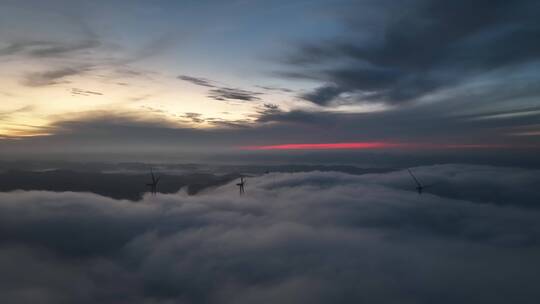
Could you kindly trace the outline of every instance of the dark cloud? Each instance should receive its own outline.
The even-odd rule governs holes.
[[[512,136],[513,133],[538,129],[540,113],[529,113],[525,116],[514,116],[477,119],[483,116],[458,115],[452,105],[447,108],[437,104],[401,108],[371,113],[338,113],[334,112],[284,111],[272,104],[259,105],[253,119],[230,121],[215,117],[203,118],[213,128],[198,129],[182,123],[200,118],[196,115],[180,116],[175,120],[163,116],[161,109],[145,108],[152,118],[146,118],[136,113],[99,112],[69,117],[34,131],[51,135],[0,141],[0,153],[11,159],[25,157],[73,157],[82,154],[104,160],[115,155],[123,159],[134,156],[154,158],[164,154],[169,156],[195,152],[200,156],[204,155],[217,157],[221,153],[235,153],[237,158],[233,161],[250,159],[264,162],[273,157],[284,157],[284,161],[348,163],[367,162],[392,162],[403,163],[400,156],[407,156],[407,163],[437,163],[441,161],[499,164],[498,157],[506,160],[502,163],[523,166],[539,164],[536,155],[540,145],[538,136]],[[297,153],[298,159],[289,159],[286,152],[274,151],[271,155],[252,151],[249,156],[239,148],[245,146],[296,143],[329,143],[354,141],[382,141],[434,145],[433,149],[396,149],[389,151],[377,151],[380,155],[367,158],[361,157],[363,151],[334,153],[320,151],[315,159],[305,160]],[[502,143],[509,148],[447,149],[443,145],[477,145]]]
[[[229,100],[252,101],[256,101],[261,99],[257,96],[261,95],[261,93],[241,89],[224,87],[213,89],[209,91],[209,96],[207,96],[216,100],[223,100],[221,101]]]
[[[185,113],[182,117],[183,117],[194,123],[202,123],[206,121],[202,118],[202,114],[198,113],[188,112],[189,113]]]
[[[276,104],[268,103],[264,103],[263,106],[264,111],[265,109],[265,113],[277,113],[281,112],[281,111],[280,107]]]
[[[257,87],[263,89],[267,91],[279,92],[286,93],[293,93],[294,91],[290,89],[286,88],[279,87],[261,86],[259,85],[255,87]]]
[[[39,60],[48,65],[49,71],[29,73],[21,82],[28,86],[45,86],[68,82],[60,79],[65,77],[78,74],[98,68],[100,69],[107,68],[124,77],[137,77],[148,78],[155,73],[129,66],[134,63],[154,56],[170,48],[178,42],[177,35],[168,34],[155,37],[150,41],[129,52],[125,49],[121,49],[124,53],[119,56],[111,55],[111,50],[119,47],[106,42],[105,37],[96,33],[81,15],[61,14],[61,20],[68,23],[69,29],[76,32],[74,37],[70,40],[60,40],[56,37],[52,38],[45,37],[41,40],[25,40],[24,32],[19,34],[19,40],[7,41],[7,46],[0,50],[0,56],[16,56],[20,58]]]
[[[64,43],[49,41],[36,41],[14,42],[2,49],[0,49],[0,55],[11,55],[20,54],[32,57],[39,58],[56,57],[65,56],[72,53],[96,48],[102,45],[98,39],[89,39],[76,43]]]
[[[88,67],[69,67],[41,72],[35,72],[26,75],[21,84],[32,87],[37,87],[53,85],[61,83],[69,83],[69,81],[64,79],[67,77],[77,75],[86,72],[88,69]]]
[[[42,303],[117,303],[121,301],[140,303],[354,303],[365,301],[381,303],[423,303],[435,300],[439,303],[507,303],[509,299],[533,304],[540,295],[535,283],[539,280],[540,216],[536,209],[521,209],[521,201],[528,201],[536,208],[538,195],[524,186],[538,181],[538,171],[478,166],[444,165],[412,169],[423,179],[438,179],[441,194],[455,186],[463,193],[460,199],[430,192],[418,196],[406,171],[360,176],[331,172],[284,174],[271,173],[261,177],[249,178],[246,196],[238,197],[235,183],[195,196],[182,194],[147,196],[139,203],[110,199],[86,193],[17,192],[0,193],[0,266],[3,271],[0,288],[4,300],[14,304],[38,301]],[[503,196],[506,206],[491,203],[493,189]]]
[[[312,102],[319,105],[327,105],[331,102],[342,93],[341,89],[335,86],[330,85],[330,86],[321,87],[312,92],[307,93],[302,95],[301,98]]]
[[[186,81],[196,85],[207,87],[211,87],[212,88],[216,87],[210,80],[203,78],[194,77],[185,75],[181,75],[177,77],[178,79]]]
[[[60,14],[61,20],[67,22],[67,27],[71,30],[76,31],[76,37],[66,40],[61,40],[42,38],[38,40],[26,39],[24,33],[20,38],[13,41],[7,41],[7,46],[0,50],[0,55],[20,55],[43,60],[51,58],[58,59],[58,58],[73,57],[81,54],[84,52],[94,50],[102,46],[102,41],[98,36],[85,21],[84,19],[79,16],[69,16],[69,14]]]
[[[4,56],[16,54],[29,48],[36,46],[48,45],[48,43],[47,42],[35,41],[28,41],[26,42],[15,42],[11,43],[7,46],[1,49],[0,50],[0,55]]]
[[[29,54],[34,57],[45,57],[62,56],[68,53],[91,49],[99,47],[102,44],[97,40],[86,40],[88,41],[83,41],[77,44],[68,45],[62,44],[52,45],[48,47],[41,48],[37,48],[30,51]]]
[[[260,121],[262,116],[263,117],[270,116],[270,115],[282,113],[283,112],[280,107],[276,104],[268,103],[264,103],[263,105],[259,107],[258,112],[256,119]]]
[[[320,44],[314,43],[301,46],[295,54],[284,60],[296,68],[283,74],[297,78],[315,79],[328,84],[305,96],[307,100],[323,105],[328,104],[331,98],[343,93],[371,93],[361,99],[397,103],[411,101],[441,89],[460,85],[473,76],[485,75],[495,70],[540,60],[540,44],[535,37],[540,36],[540,23],[536,17],[540,9],[537,1],[523,0],[510,2],[506,1],[464,0],[445,2],[431,1],[404,1],[390,5],[386,2],[374,4],[370,2],[350,4],[347,11],[340,11],[348,31],[343,36]],[[378,18],[358,17],[363,11],[373,14]]]
[[[251,101],[255,101],[260,100],[259,95],[262,95],[262,93],[246,90],[230,87],[218,85],[215,83],[217,82],[204,78],[182,75],[176,77],[181,80],[189,82],[196,85],[210,88],[208,97],[217,100],[223,101],[230,100]]]

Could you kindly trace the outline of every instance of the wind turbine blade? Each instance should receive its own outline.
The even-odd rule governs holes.
[[[414,180],[418,187],[422,187],[421,183],[418,180],[411,171],[410,169],[407,169],[409,173]]]

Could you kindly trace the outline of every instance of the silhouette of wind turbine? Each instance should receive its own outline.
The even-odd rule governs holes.
[[[433,185],[423,185],[415,176],[410,169],[407,169],[409,173],[415,182],[417,186],[416,185],[416,189],[418,193],[418,194],[422,194],[423,188],[424,190],[427,186],[428,187]]]
[[[150,191],[152,195],[156,195],[157,193],[157,186],[159,182],[161,177],[159,177],[156,179],[152,169],[151,170],[151,175],[152,181],[153,182],[145,184],[149,187],[150,187]]]
[[[235,184],[239,187],[239,194],[241,195],[245,194],[245,190],[244,188],[245,184],[244,177],[240,177],[240,183]]]

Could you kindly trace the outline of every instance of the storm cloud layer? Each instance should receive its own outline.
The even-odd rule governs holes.
[[[412,169],[423,182],[437,184],[419,196],[406,171],[358,176],[343,173],[319,172],[284,174],[273,173],[248,179],[245,196],[239,197],[234,183],[194,196],[182,194],[148,196],[138,203],[116,200],[85,193],[13,192],[0,194],[0,266],[2,273],[0,292],[7,303],[355,303],[363,302],[380,303],[535,303],[538,296],[540,237],[540,214],[538,210],[538,193],[534,191],[540,180],[539,171],[485,166],[442,165]]]
[[[482,0],[468,1],[463,0],[449,1],[420,0],[416,1],[357,1],[346,10],[341,12],[345,29],[344,34],[329,41],[315,42],[303,44],[283,61],[299,67],[283,74],[292,78],[314,79],[327,83],[301,97],[319,105],[329,105],[342,94],[360,94],[357,100],[396,103],[410,102],[441,89],[458,86],[475,77],[484,76],[495,70],[538,62],[540,47],[537,37],[540,33],[540,24],[535,14],[540,8],[537,1],[522,0],[518,1],[486,1]]]

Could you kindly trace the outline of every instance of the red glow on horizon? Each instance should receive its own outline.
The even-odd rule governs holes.
[[[261,150],[351,150],[374,149],[402,148],[411,149],[483,149],[506,148],[511,148],[513,146],[497,144],[438,144],[416,143],[407,143],[383,142],[377,141],[379,142],[354,142],[332,143],[316,143],[294,144],[261,145],[246,146],[240,147],[243,150],[250,150],[254,151]]]
[[[271,145],[249,146],[245,146],[241,149],[248,150],[320,150],[343,149],[371,149],[392,148],[402,146],[404,145],[402,144],[383,142],[346,142],[344,143],[327,143],[305,144],[289,144]]]

